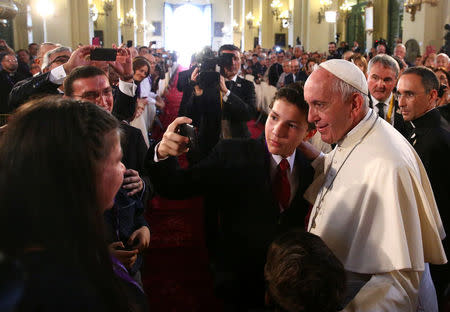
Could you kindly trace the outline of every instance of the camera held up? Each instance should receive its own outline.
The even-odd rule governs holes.
[[[230,53],[223,53],[219,56],[215,56],[213,52],[208,49],[203,49],[197,56],[198,63],[199,69],[199,75],[197,79],[198,84],[201,89],[205,89],[219,86],[220,79],[220,75],[223,74],[224,68],[232,66],[234,54]]]

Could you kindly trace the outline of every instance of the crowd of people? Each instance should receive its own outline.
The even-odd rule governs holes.
[[[449,239],[444,237],[450,226],[450,198],[446,181],[450,173],[449,80],[450,60],[446,53],[428,53],[410,65],[404,44],[397,43],[391,56],[384,41],[365,55],[358,44],[329,42],[328,53],[306,52],[300,44],[285,50],[256,48],[242,53],[238,47],[227,43],[214,52],[208,47],[193,56],[188,70],[177,63],[177,53],[149,46],[113,46],[115,60],[91,60],[98,46],[80,45],[74,50],[56,43],[29,44],[28,49],[13,50],[0,39],[0,114],[6,117],[0,130],[0,233],[5,239],[0,246],[0,311],[149,311],[141,275],[144,252],[150,245],[150,226],[144,215],[154,194],[175,200],[203,196],[205,216],[204,231],[216,296],[222,300],[224,311],[450,311]],[[161,122],[171,92],[182,92],[178,116],[166,125]],[[260,123],[264,130],[259,138],[251,138],[248,122]],[[186,154],[189,166],[181,168],[176,157]]]

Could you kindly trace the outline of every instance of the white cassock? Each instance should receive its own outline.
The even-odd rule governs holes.
[[[369,109],[366,117],[339,142],[333,151],[323,157],[319,157],[313,163],[317,173],[321,173],[306,192],[305,197],[314,204],[307,230],[319,236],[342,262],[346,270],[350,280],[360,278],[368,280],[346,307],[343,311],[415,311],[425,305],[421,298],[435,298],[434,288],[429,274],[423,274],[427,263],[442,264],[447,262],[441,241],[445,235],[428,177],[420,159],[414,150],[399,132]]]

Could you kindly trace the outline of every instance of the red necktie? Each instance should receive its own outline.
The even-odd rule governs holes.
[[[288,162],[286,159],[282,159],[282,160],[277,167],[277,171],[274,178],[273,183],[273,189],[274,195],[277,199],[281,206],[281,212],[282,212],[289,207],[290,193],[290,184],[287,176],[287,172],[290,167]]]

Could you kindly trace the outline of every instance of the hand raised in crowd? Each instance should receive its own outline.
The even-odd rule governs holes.
[[[130,246],[136,247],[140,252],[144,249],[148,248],[150,241],[150,232],[148,227],[147,226],[143,226],[133,232],[130,237],[127,243]]]
[[[191,81],[195,83],[196,83],[194,87],[194,92],[196,96],[201,96],[203,93],[203,91],[197,83],[198,82],[197,80],[199,73],[199,69],[197,66],[192,73],[191,76]]]
[[[112,61],[108,62],[114,69],[117,73],[119,75],[120,79],[127,82],[131,82],[133,78],[132,56],[130,50],[127,48],[118,48],[117,50],[118,52],[116,61]],[[112,47],[115,48],[115,46]]]
[[[220,84],[219,82],[221,92],[224,94],[225,94],[229,91],[228,90],[225,83],[225,79],[221,74],[220,77]]]
[[[142,191],[144,185],[142,180],[139,175],[139,173],[135,170],[131,169],[127,169],[125,172],[125,176],[123,180],[123,184],[122,187],[130,191],[127,194],[128,196],[132,196],[141,191]]]
[[[136,103],[137,104],[134,118],[133,119],[139,118],[142,114],[144,112],[145,108],[149,103],[148,99],[146,98],[137,98]]]
[[[158,95],[157,95],[155,99],[156,103],[155,104],[159,109],[163,109],[165,106],[165,102],[163,98]]]
[[[164,134],[162,139],[157,148],[157,155],[159,159],[163,159],[169,156],[178,156],[182,154],[187,152],[189,149],[186,147],[189,141],[189,139],[176,133],[179,125],[186,123],[190,124],[193,121],[187,117],[178,117],[170,124]]]
[[[121,249],[125,247],[121,241],[117,241],[119,242],[114,242],[109,245],[109,250],[112,255],[116,258],[128,269],[129,269],[133,266],[136,261],[139,250],[136,248],[132,250],[125,250]]]
[[[71,55],[69,59],[63,66],[65,71],[67,75],[74,69],[77,67],[82,66],[88,65],[92,64],[88,56],[90,55],[91,51],[95,49],[95,46],[91,45],[85,45],[76,49]]]

